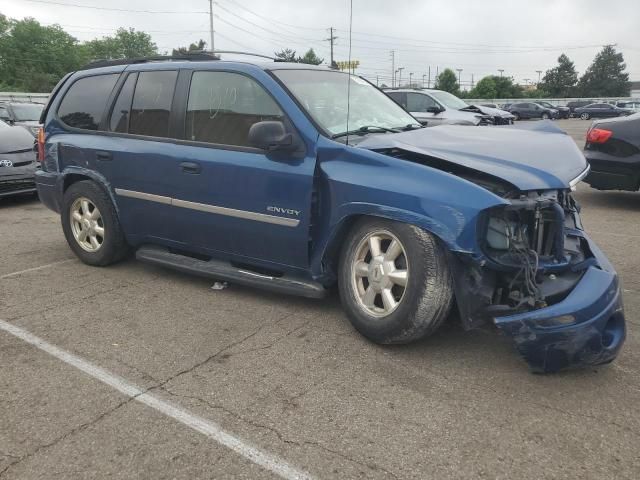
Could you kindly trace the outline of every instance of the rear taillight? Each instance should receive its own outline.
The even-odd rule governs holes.
[[[42,163],[44,163],[44,151],[45,137],[44,128],[40,127],[37,137],[37,159]]]
[[[607,142],[612,135],[612,132],[608,130],[596,128],[593,128],[587,132],[587,142],[592,143],[601,144]]]

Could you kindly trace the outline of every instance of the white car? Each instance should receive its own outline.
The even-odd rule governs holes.
[[[515,117],[510,113],[506,111],[481,105],[470,105],[454,95],[445,91],[433,89],[385,89],[384,92],[409,112],[424,125],[431,126],[443,124],[484,125],[499,125],[512,124]]]

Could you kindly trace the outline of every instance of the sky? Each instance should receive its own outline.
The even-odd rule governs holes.
[[[353,0],[351,58],[361,63],[356,72],[375,82],[391,84],[393,50],[395,69],[402,68],[402,83],[407,82],[410,73],[414,83],[428,82],[430,68],[432,83],[436,72],[446,68],[458,69],[463,87],[469,88],[472,82],[490,74],[510,76],[522,84],[537,82],[539,74],[556,65],[559,54],[565,53],[573,60],[579,73],[584,72],[603,45],[614,44],[623,53],[631,80],[640,80],[640,0],[457,0]],[[310,47],[328,63],[330,58],[329,28],[334,27],[335,43],[334,59],[338,61],[349,59],[349,0],[217,0],[213,3],[215,49],[239,50],[270,55],[283,48],[293,48],[300,56]],[[161,52],[202,39],[209,41],[209,0],[37,0],[1,0],[0,12],[12,18],[32,17],[44,24],[58,24],[81,41],[113,34],[119,26],[149,32]]]

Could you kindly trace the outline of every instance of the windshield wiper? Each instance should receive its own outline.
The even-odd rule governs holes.
[[[399,133],[400,130],[392,128],[385,127],[379,126],[362,126],[360,128],[339,133],[332,135],[332,139],[340,138],[341,137],[351,135],[363,135],[369,133],[380,133],[384,132]]]

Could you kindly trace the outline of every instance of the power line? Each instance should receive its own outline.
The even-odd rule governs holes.
[[[66,3],[48,0],[22,0],[28,2],[46,4],[69,7],[81,8],[99,10],[133,13],[165,14],[206,14],[206,11],[165,11],[145,10],[127,9],[95,6],[72,3]]]

